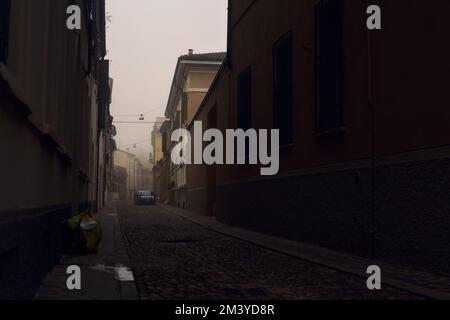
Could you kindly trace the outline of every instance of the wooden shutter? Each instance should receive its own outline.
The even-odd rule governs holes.
[[[293,114],[292,110],[293,96],[293,62],[292,33],[290,32],[274,44],[273,51],[273,66],[274,102],[274,128],[280,129],[280,145],[286,145],[293,143]]]
[[[316,32],[315,36],[316,62],[315,68],[316,84],[316,129],[317,133],[323,133],[337,128],[342,126],[343,119],[342,96],[342,4],[342,0],[323,0],[316,6],[315,13],[315,22]]]
[[[0,0],[0,63],[6,64],[8,55],[9,30],[11,0]]]
[[[252,76],[251,67],[248,67],[238,75],[238,128],[242,129],[245,131],[252,127],[252,114],[251,110],[252,104]]]

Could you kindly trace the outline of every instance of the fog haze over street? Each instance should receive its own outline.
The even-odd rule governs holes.
[[[226,51],[227,5],[227,0],[195,0],[191,1],[175,0],[166,1],[144,0],[125,1],[121,0],[107,0],[107,15],[111,15],[111,22],[108,26],[107,34],[108,48],[108,57],[111,61],[111,77],[115,80],[112,100],[111,111],[116,121],[138,121],[138,114],[145,113],[145,121],[154,121],[156,116],[163,116],[167,102],[174,69],[179,56],[187,53],[191,47],[196,52],[205,52]],[[145,158],[151,150],[150,135],[153,124],[116,124],[118,134],[116,138],[118,148],[125,150],[130,147],[130,152]],[[133,150],[133,145],[137,141],[137,148]]]

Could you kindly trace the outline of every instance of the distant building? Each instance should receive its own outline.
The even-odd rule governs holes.
[[[144,190],[153,191],[153,164],[149,161],[146,162],[142,164],[142,176],[140,190]]]
[[[137,179],[136,172],[137,164],[138,160],[135,155],[129,153],[122,150],[116,150],[114,153],[114,168],[121,168],[125,169],[127,174],[126,193],[126,198],[121,200],[132,200],[134,194],[137,189]]]
[[[153,165],[156,165],[163,157],[164,156],[163,151],[163,138],[161,130],[161,128],[163,124],[166,120],[166,118],[162,117],[157,117],[152,132],[151,142],[153,151],[153,158],[152,156]]]
[[[175,129],[185,128],[191,122],[205,96],[225,57],[225,53],[214,53],[194,54],[193,50],[189,50],[189,54],[179,57],[174,75],[165,115],[169,120],[168,140]],[[187,187],[186,166],[179,166],[173,165],[169,155],[169,181],[170,203],[182,208],[186,208],[187,196]],[[172,144],[171,142],[168,149],[171,150]]]
[[[132,200],[136,192],[140,190],[151,190],[153,186],[152,187],[151,177],[152,173],[148,164],[143,164],[135,155],[125,151],[121,150],[115,150],[113,157],[114,165],[116,176],[118,172],[121,179],[123,179],[123,168],[126,172],[126,192],[120,191],[120,200]]]
[[[161,148],[161,155],[156,158],[152,171],[153,187],[153,191],[156,195],[159,202],[164,203],[169,203],[169,180],[170,156],[169,141],[170,121],[164,118],[160,118],[161,123],[158,121],[153,131],[152,137],[156,137],[152,141],[153,150],[158,150],[156,149]]]
[[[110,200],[115,201],[119,200],[121,201],[125,201],[128,199],[127,182],[128,177],[127,170],[127,169],[122,167],[116,166],[114,166],[112,175],[111,179],[112,187],[111,186]]]

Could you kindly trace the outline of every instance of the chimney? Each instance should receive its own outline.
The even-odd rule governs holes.
[[[193,49],[189,49],[188,52],[189,55],[193,55],[194,54],[194,50]]]

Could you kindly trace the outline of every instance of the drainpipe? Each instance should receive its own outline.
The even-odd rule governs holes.
[[[373,31],[367,29],[367,65],[368,83],[368,105],[370,110],[371,128],[371,166],[370,170],[371,178],[371,184],[370,191],[371,189],[370,200],[370,215],[371,213],[370,222],[370,249],[369,258],[375,259],[376,255],[375,246],[375,230],[376,226],[375,205],[375,108],[373,78]],[[369,0],[366,3],[368,8],[371,4]]]
[[[227,64],[230,70],[232,70],[232,1],[228,0],[228,13],[227,32],[227,56],[226,58]]]

